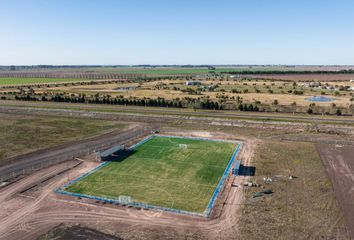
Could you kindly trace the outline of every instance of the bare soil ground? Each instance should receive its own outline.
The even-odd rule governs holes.
[[[328,175],[332,182],[335,192],[338,204],[341,208],[344,215],[345,220],[351,235],[351,239],[354,239],[354,146],[328,145],[317,145],[317,148],[325,166]]]
[[[96,239],[105,240],[121,240],[123,239],[119,238],[106,234],[100,232],[95,230],[90,229],[85,227],[77,226],[71,226],[59,225],[59,226],[55,228],[46,234],[40,237],[39,240],[49,240],[53,239],[58,240],[69,240],[73,239],[78,240],[98,240]]]
[[[227,236],[233,236],[237,231],[238,207],[242,200],[242,188],[230,188],[230,192],[224,196],[228,204],[224,206],[219,218],[208,220],[204,218],[186,216],[161,212],[114,206],[108,204],[87,202],[77,199],[56,194],[52,190],[56,188],[97,166],[98,162],[85,161],[81,166],[63,175],[53,178],[44,185],[40,185],[35,194],[31,191],[21,195],[17,194],[30,185],[35,183],[45,176],[60,172],[63,166],[58,165],[38,172],[0,190],[0,239],[34,239],[44,234],[61,223],[65,223],[69,226],[80,224],[84,226],[126,239],[223,239]],[[251,159],[249,155],[250,151],[243,150],[239,156],[246,163]],[[209,133],[200,133],[194,132],[195,137],[209,135]],[[238,184],[243,181],[243,176],[232,180]],[[244,148],[249,150],[250,145],[245,143]],[[222,137],[221,133],[211,137]]]
[[[239,227],[240,231],[241,239],[351,239],[348,234],[344,221],[343,215],[336,203],[334,191],[330,182],[326,175],[321,161],[318,155],[314,144],[310,143],[260,141],[257,145],[255,155],[252,164],[256,169],[256,175],[250,178],[252,183],[261,185],[256,187],[244,187],[245,199],[241,214]],[[260,196],[255,195],[255,194],[268,189],[273,190],[272,194]],[[270,178],[269,183],[265,182],[263,178]]]

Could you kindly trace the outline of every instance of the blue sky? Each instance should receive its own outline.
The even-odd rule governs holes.
[[[348,64],[354,64],[354,1],[349,0],[330,1],[326,0],[213,0],[72,0],[0,0],[0,65],[41,64]]]

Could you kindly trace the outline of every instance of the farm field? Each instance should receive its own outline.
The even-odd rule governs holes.
[[[79,181],[67,187],[64,191],[112,199],[117,199],[121,196],[130,196],[134,202],[139,202],[161,207],[170,208],[200,213],[205,211],[219,181],[223,174],[228,163],[236,148],[236,143],[220,142],[180,138],[160,137],[154,137],[136,148],[126,156],[122,156],[116,161],[111,162]],[[187,148],[181,148],[179,144],[187,144]]]
[[[88,79],[72,78],[0,78],[0,85],[13,85],[30,84],[34,84],[53,83],[74,82],[76,82],[81,81],[79,82],[86,81],[92,81],[92,79]]]
[[[331,74],[278,74],[256,75],[252,75],[254,78],[265,79],[281,80],[292,81],[345,81],[354,80],[354,74],[338,74],[335,73]]]
[[[74,118],[42,116],[30,116],[18,115],[0,114],[0,162],[7,158],[45,148],[54,146],[68,142],[82,139],[96,135],[103,132],[122,128],[126,125],[115,122],[100,120],[94,120]]]
[[[37,67],[33,69],[23,69],[19,68],[16,72],[25,73],[32,72],[55,73],[95,73],[118,74],[135,74],[158,75],[169,75],[202,74],[206,74],[211,71],[207,67],[189,66],[148,66],[144,67],[140,66],[110,66],[92,67],[88,66],[79,68],[78,67],[70,68],[56,68],[54,67],[50,69]],[[214,73],[229,72],[254,71],[331,71],[348,70],[354,68],[353,66],[265,66],[250,66],[246,65],[242,66],[234,66],[231,65],[227,66],[215,66]],[[15,71],[11,71],[5,70],[5,72],[13,72]]]

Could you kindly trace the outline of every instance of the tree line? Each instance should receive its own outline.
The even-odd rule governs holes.
[[[50,73],[22,72],[5,72],[1,73],[0,71],[0,78],[61,78],[66,79],[64,78],[86,79],[140,79],[145,77],[147,77],[141,74],[117,74],[95,73]]]
[[[100,97],[97,96],[93,97],[87,97],[84,95],[77,96],[73,96],[58,94],[51,96],[32,93],[34,94],[15,94],[14,99],[21,101],[39,101],[52,102],[73,103],[96,104],[118,105],[129,106],[137,106],[156,107],[179,108],[192,108],[197,109],[220,110],[225,110],[224,105],[216,101],[207,100],[189,99],[182,100],[178,99],[169,100],[159,97],[156,99],[130,99],[122,97],[118,97],[114,98],[106,96]],[[245,111],[261,111],[257,105],[250,104],[246,104],[238,103],[236,110]],[[4,97],[0,98],[4,100],[12,98],[3,96]],[[8,93],[9,96],[13,93]]]
[[[232,71],[226,71],[220,72],[223,74],[242,74],[253,75],[251,74],[259,75],[263,75],[292,74],[296,75],[297,74],[354,74],[354,69],[346,69],[344,70],[333,71],[323,70],[316,70],[312,71],[308,70],[252,70]]]

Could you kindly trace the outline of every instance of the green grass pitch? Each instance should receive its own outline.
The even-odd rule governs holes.
[[[118,161],[114,161],[103,167],[77,182],[67,187],[64,191],[112,199],[116,199],[120,196],[131,196],[133,201],[158,206],[200,213],[204,212],[226,167],[232,156],[237,144],[226,142],[219,142],[180,138],[155,137],[151,139],[136,148],[127,156]],[[181,148],[179,144],[188,144],[186,149]]]

